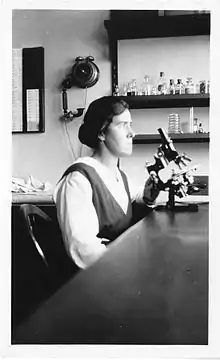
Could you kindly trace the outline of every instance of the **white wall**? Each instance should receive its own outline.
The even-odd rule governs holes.
[[[40,46],[45,47],[45,125],[46,131],[42,134],[12,134],[12,170],[13,176],[25,178],[30,174],[42,181],[49,181],[54,185],[60,177],[62,173],[72,162],[73,158],[64,125],[59,119],[62,114],[61,92],[59,86],[69,68],[73,65],[75,57],[80,56],[93,55],[100,70],[100,79],[94,87],[88,89],[86,107],[93,100],[101,96],[111,94],[111,68],[107,33],[104,27],[104,20],[109,18],[109,10],[86,10],[82,11],[72,10],[13,10],[13,48]],[[120,67],[121,62],[125,64],[123,57],[119,56],[120,79],[136,77],[140,79],[145,73],[156,74],[160,71],[164,71],[168,77],[187,76],[207,78],[209,76],[208,63],[209,58],[207,37],[200,37],[199,45],[187,38],[180,38],[174,43],[169,39],[146,39],[135,41],[123,41],[124,56],[127,65]],[[158,109],[156,110],[132,110],[132,114],[135,131],[155,133],[158,126],[167,124],[167,115],[174,110],[179,112],[182,118],[188,119],[188,109]],[[122,165],[137,184],[145,175],[144,166],[146,160],[152,161],[157,144],[151,145],[135,145],[132,157],[123,160]],[[208,143],[204,144],[177,144],[177,150],[186,152],[194,159],[193,163],[200,163],[200,174],[208,174]],[[74,110],[78,107],[84,107],[86,95],[83,89],[73,88],[68,91],[68,100],[69,110]],[[66,124],[75,154],[78,158],[81,151],[81,146],[77,137],[78,128],[83,118],[76,118],[73,122]],[[208,130],[208,109],[198,108],[195,113],[204,123],[206,129]],[[81,154],[86,154],[88,150],[84,147]],[[171,56],[172,62],[167,60]],[[185,62],[189,55],[190,60]],[[158,56],[161,51],[163,55]],[[148,51],[145,55],[146,47]]]
[[[96,98],[103,95],[111,95],[110,63],[107,34],[104,25],[104,20],[109,18],[109,11],[46,10],[13,10],[13,48],[17,48],[37,46],[44,46],[45,52],[45,134],[13,134],[12,139],[12,170],[13,176],[25,178],[30,174],[42,181],[50,181],[53,185],[57,182],[62,173],[71,163],[73,159],[64,125],[59,119],[62,113],[61,93],[58,86],[64,78],[67,70],[74,64],[74,59],[80,55],[84,56],[93,55],[100,70],[100,78],[96,85],[89,89],[87,95],[87,105]],[[85,95],[85,90],[74,88],[68,90],[68,104],[69,110],[74,110],[78,107],[84,107]],[[77,137],[78,128],[83,117],[76,119],[67,125],[74,151],[78,157],[80,150],[80,144]]]

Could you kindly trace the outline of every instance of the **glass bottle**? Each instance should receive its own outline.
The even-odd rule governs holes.
[[[200,86],[200,93],[203,94],[205,93],[206,85],[206,81],[204,80],[202,80],[199,82]]]
[[[132,94],[132,82],[129,82],[127,88],[127,96],[131,96]]]
[[[157,95],[157,86],[152,86],[151,89],[151,95]]]
[[[119,86],[117,85],[116,84],[114,94],[112,95],[117,96],[121,95],[119,93]]]
[[[208,79],[206,82],[206,86],[205,93],[209,93],[210,91],[210,82]]]
[[[179,95],[184,93],[184,87],[182,83],[182,80],[181,79],[177,79],[177,82],[175,86],[175,94],[178,94]]]
[[[127,85],[126,84],[122,84],[121,86],[121,90],[120,94],[123,96],[127,96]]]
[[[150,76],[146,75],[144,77],[144,82],[142,83],[140,91],[141,95],[151,95],[151,86],[149,81],[149,77]]]
[[[188,76],[186,79],[185,90],[185,94],[189,94],[190,92],[190,79]]]
[[[188,85],[187,86],[188,90],[188,94],[193,94],[197,91],[195,91],[195,86],[193,82],[191,77],[187,78],[188,80]]]
[[[168,92],[170,95],[174,95],[175,93],[175,88],[174,79],[170,79],[170,82]]]
[[[198,128],[198,133],[204,133],[204,131],[202,123],[200,121]]]
[[[131,94],[133,96],[137,95],[137,88],[136,79],[132,79],[132,84],[131,82],[132,86],[131,84],[132,87]]]
[[[193,121],[193,131],[194,133],[198,133],[198,118],[194,118]]]
[[[160,72],[160,74],[157,84],[157,94],[159,95],[163,95],[167,94],[167,81],[165,75],[165,73],[164,72]]]

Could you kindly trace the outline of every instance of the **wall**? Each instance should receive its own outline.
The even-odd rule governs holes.
[[[64,124],[59,119],[62,113],[61,93],[58,86],[64,78],[66,73],[72,66],[76,57],[80,55],[84,56],[93,55],[100,70],[100,78],[96,85],[87,91],[87,105],[96,98],[103,95],[111,95],[110,65],[107,34],[104,27],[104,20],[109,18],[109,11],[43,10],[13,10],[13,48],[40,46],[45,47],[45,123],[46,131],[42,134],[12,134],[12,172],[13,176],[25,178],[30,174],[42,181],[48,181],[55,185],[65,168],[73,162],[73,157]],[[81,147],[77,137],[78,128],[82,117],[67,124],[67,128],[75,155],[78,157],[82,149],[82,154],[87,153],[87,149]],[[68,109],[74,111],[77,107],[85,107],[86,90],[73,88],[68,91]]]
[[[45,119],[46,131],[42,134],[13,134],[12,138],[13,150],[13,157],[12,161],[13,175],[24,178],[30,174],[42,181],[49,181],[54,185],[66,167],[70,165],[74,158],[68,139],[67,128],[75,156],[83,155],[88,153],[88,149],[80,145],[77,136],[78,128],[83,118],[78,118],[65,126],[59,119],[62,114],[62,104],[59,86],[67,71],[72,66],[76,56],[93,55],[100,70],[100,79],[97,84],[86,92],[76,88],[68,90],[68,104],[70,110],[74,110],[78,107],[87,107],[90,102],[100,96],[111,94],[111,75],[107,33],[104,27],[104,20],[109,18],[109,11],[103,10],[82,11],[72,10],[13,10],[13,48],[37,46],[45,46]],[[133,77],[140,81],[145,72],[155,75],[164,70],[168,77],[188,76],[209,78],[209,70],[208,37],[200,37],[199,43],[189,38],[182,38],[173,43],[168,39],[146,39],[131,42],[125,41],[121,42],[119,50],[123,49],[119,58],[120,81],[126,81]],[[135,145],[133,154],[131,158],[123,159],[122,164],[132,179],[139,185],[146,176],[144,165],[146,160],[151,161],[158,145]],[[165,126],[167,122],[167,115],[177,109],[158,109],[156,110],[131,110],[135,132],[155,132],[158,126]],[[203,144],[176,144],[177,149],[181,152],[186,151],[193,159],[193,164],[200,164],[199,174],[208,174],[208,143]],[[208,132],[208,110],[200,108],[196,110],[196,115],[204,122],[205,128]],[[188,120],[188,109],[178,109],[183,122]],[[172,64],[168,60],[171,55]],[[189,56],[189,63],[185,62]]]

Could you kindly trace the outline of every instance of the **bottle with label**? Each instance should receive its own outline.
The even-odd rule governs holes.
[[[175,86],[175,94],[179,95],[184,94],[184,87],[182,83],[182,80],[181,79],[177,79],[177,82]]]
[[[204,133],[204,131],[202,123],[200,121],[198,128],[198,133]]]
[[[163,95],[167,94],[167,81],[165,75],[165,73],[164,72],[160,72],[160,74],[157,84],[157,94],[159,95]]]
[[[174,79],[170,79],[170,82],[168,92],[170,95],[174,95],[175,93],[175,88]]]
[[[204,80],[202,80],[199,82],[200,86],[200,92],[201,94],[205,94],[206,90],[205,92],[206,88],[206,81]]]

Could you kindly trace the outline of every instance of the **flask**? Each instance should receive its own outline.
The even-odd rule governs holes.
[[[175,113],[171,113],[170,115],[169,113],[168,120],[168,134],[174,134],[181,133],[180,124],[180,118],[179,114]]]

